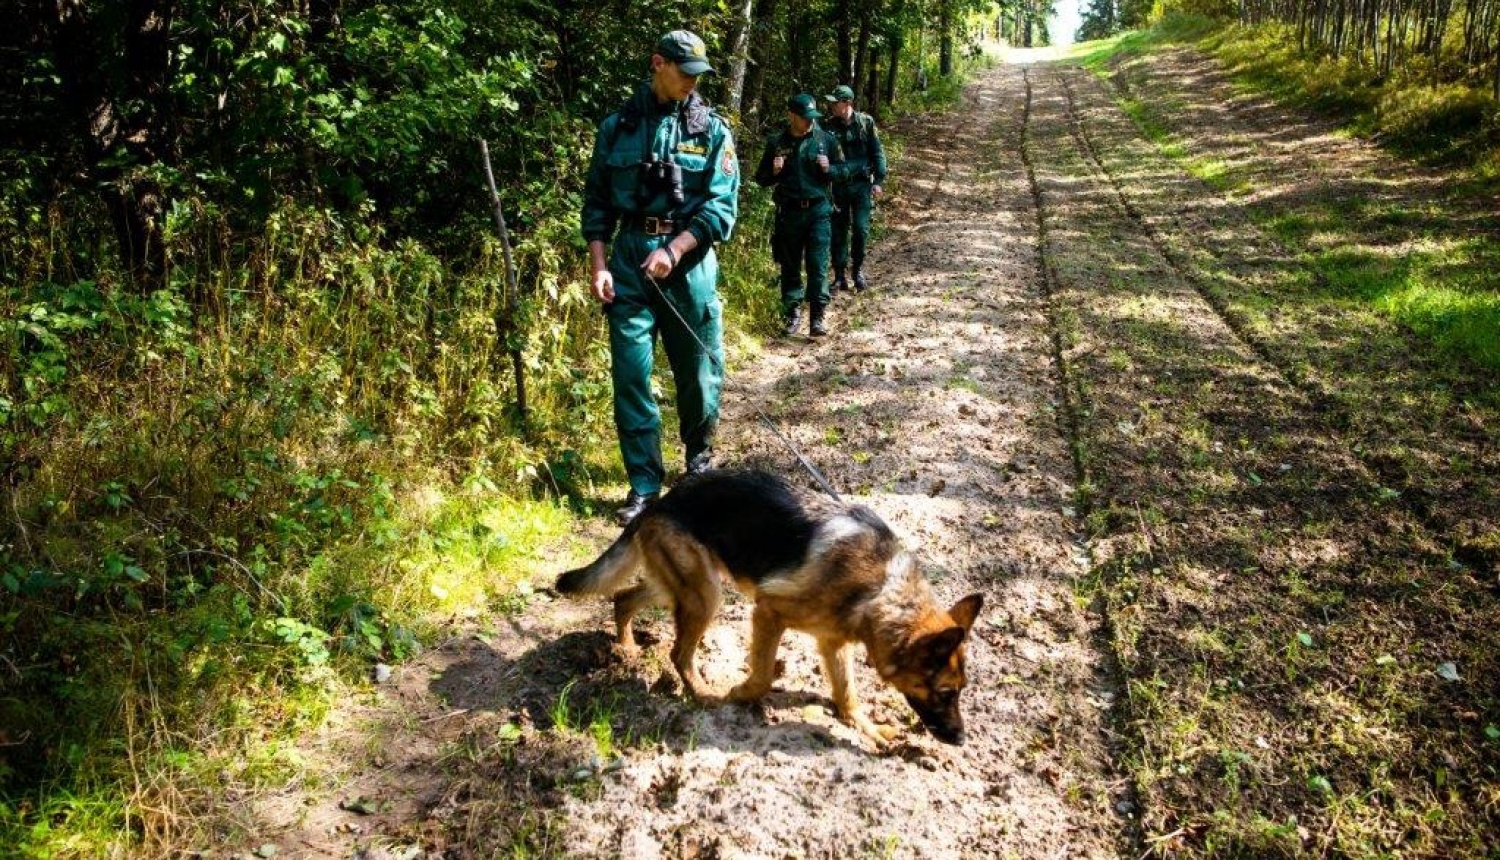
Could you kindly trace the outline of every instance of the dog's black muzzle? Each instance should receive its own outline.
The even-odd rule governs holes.
[[[953,745],[962,745],[966,739],[962,717],[959,711],[956,697],[949,703],[944,706],[937,706],[906,696],[908,703],[918,715],[921,722],[931,735],[941,742]]]

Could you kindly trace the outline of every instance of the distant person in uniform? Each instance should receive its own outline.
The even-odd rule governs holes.
[[[581,231],[590,251],[592,295],[603,303],[609,326],[615,423],[630,490],[616,517],[623,525],[658,497],[664,482],[660,412],[651,390],[655,340],[662,339],[675,383],[680,435],[688,474],[710,469],[722,381],[722,326],[715,244],[730,237],[736,217],[739,172],[730,128],[695,91],[699,76],[712,71],[703,41],[690,31],[676,30],[661,37],[650,60],[650,78],[620,109],[600,123],[584,190]]]
[[[822,127],[839,139],[848,167],[848,179],[834,183],[831,251],[834,271],[833,292],[848,289],[849,281],[846,277],[846,266],[852,262],[852,282],[855,290],[864,290],[869,285],[863,270],[875,197],[881,197],[887,172],[887,161],[874,119],[870,115],[854,110],[855,94],[851,87],[840,85],[824,98],[832,104]]]
[[[768,138],[754,178],[758,184],[774,188],[775,218],[772,239],[773,255],[780,268],[781,305],[785,336],[794,335],[800,326],[801,308],[805,298],[809,308],[809,333],[815,337],[827,334],[826,310],[831,298],[828,279],[832,183],[847,178],[841,145],[835,137],[818,127],[817,120],[821,115],[811,94],[798,94],[787,100],[787,128]]]

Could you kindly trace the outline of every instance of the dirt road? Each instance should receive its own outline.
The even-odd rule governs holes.
[[[1094,620],[1079,606],[1072,586],[1088,565],[1072,517],[1073,467],[1055,410],[1058,387],[1045,315],[1036,216],[1019,148],[1024,101],[1018,67],[1006,67],[975,82],[960,110],[913,125],[901,166],[901,193],[869,267],[876,291],[836,301],[833,337],[817,342],[801,338],[776,342],[737,373],[727,412],[726,460],[768,467],[810,484],[786,449],[757,422],[752,407],[761,403],[837,488],[879,512],[923,556],[940,597],[950,602],[975,589],[986,593],[988,607],[971,650],[967,745],[954,750],[915,732],[888,755],[871,755],[829,713],[811,642],[789,634],[781,690],[760,714],[732,708],[694,715],[695,747],[678,755],[634,763],[602,786],[601,797],[569,803],[570,846],[586,856],[607,856],[624,838],[624,856],[682,856],[692,844],[718,857],[1111,857],[1135,801],[1108,773],[1105,720],[1118,692],[1093,640]],[[706,676],[725,688],[741,676],[749,607],[731,605],[708,650]],[[865,668],[860,679],[887,722],[909,724],[906,707]],[[672,801],[661,801],[662,786],[672,786]]]
[[[950,601],[977,589],[989,598],[971,650],[967,745],[951,749],[914,730],[885,754],[872,754],[831,714],[811,641],[789,633],[781,682],[762,710],[707,710],[628,692],[662,672],[661,656],[629,668],[594,661],[604,650],[602,612],[555,621],[552,636],[592,629],[591,651],[559,679],[592,669],[600,677],[575,687],[577,701],[595,702],[620,727],[642,731],[667,750],[626,753],[622,767],[561,806],[567,823],[556,836],[567,852],[596,857],[1113,857],[1135,806],[1124,781],[1111,779],[1105,727],[1118,690],[1098,652],[1094,620],[1080,605],[1073,587],[1088,564],[1071,504],[1074,468],[1057,417],[1058,384],[1046,317],[1033,200],[1019,149],[1024,107],[1019,67],[1007,67],[975,82],[961,110],[912,125],[901,170],[901,191],[868,268],[876,290],[837,299],[833,338],[779,340],[735,371],[720,448],[726,462],[759,465],[810,483],[785,447],[757,422],[753,409],[760,404],[848,498],[874,507],[923,556],[940,597]],[[742,675],[749,606],[733,601],[699,657],[707,680],[727,690]],[[907,728],[909,710],[862,665],[860,681],[880,720]],[[665,641],[670,627],[660,619],[650,628]]]
[[[1480,845],[1492,832],[1497,751],[1474,733],[1500,719],[1489,687],[1434,680],[1432,667],[1452,663],[1463,677],[1495,677],[1497,599],[1486,541],[1495,529],[1494,388],[1447,366],[1423,366],[1407,335],[1374,318],[1338,319],[1341,307],[1295,319],[1247,300],[1303,263],[1254,222],[1251,195],[1215,189],[1142,138],[1117,104],[1140,80],[1117,75],[1115,89],[1074,67],[1019,61],[980,74],[960,110],[906,122],[898,188],[868,267],[875,289],[836,300],[829,339],[777,339],[734,369],[726,396],[722,459],[810,481],[754,416],[763,407],[848,499],[872,506],[920,556],[941,599],[983,590],[988,601],[971,646],[965,747],[944,747],[914,728],[906,706],[861,666],[860,685],[878,720],[904,729],[896,745],[877,754],[833,718],[811,641],[788,634],[779,686],[762,708],[700,709],[672,695],[663,677],[671,624],[659,614],[645,621],[646,655],[629,664],[611,656],[605,606],[542,600],[476,636],[458,636],[402,668],[380,701],[342,713],[320,754],[350,762],[320,793],[292,792],[246,816],[280,822],[282,851],[305,856],[565,856],[643,858],[1103,858],[1219,846],[1256,855],[1358,854],[1404,846],[1416,857]],[[1243,109],[1233,118],[1283,129],[1284,137],[1221,133],[1201,145],[1240,151],[1246,182],[1263,191],[1296,175],[1267,163],[1315,131]],[[705,679],[726,690],[742,676],[749,607],[732,597],[699,654]],[[1207,117],[1219,84],[1201,70],[1151,84],[1198,108],[1184,119],[1222,132],[1226,120]],[[1399,485],[1386,451],[1393,433],[1422,435],[1440,456],[1403,462]],[[1306,153],[1290,159],[1335,195],[1351,177],[1391,166],[1309,165]],[[574,558],[539,559],[539,583],[614,537],[602,523]]]

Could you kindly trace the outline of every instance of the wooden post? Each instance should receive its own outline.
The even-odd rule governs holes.
[[[510,355],[515,378],[518,411],[523,428],[529,423],[523,360],[520,348],[513,343],[513,337],[516,333],[516,320],[518,311],[519,295],[512,251],[502,204],[495,181],[487,141],[479,139],[486,176],[495,218],[502,244],[505,273],[505,294],[495,318],[497,334],[502,346]]]

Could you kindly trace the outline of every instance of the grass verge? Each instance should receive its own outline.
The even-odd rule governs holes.
[[[1469,215],[1454,209],[1465,205],[1482,212],[1496,183],[1485,181],[1465,187],[1455,183],[1455,198],[1440,202],[1437,211],[1419,201],[1392,201],[1390,193],[1365,194],[1354,188],[1347,197],[1266,193],[1269,203],[1249,209],[1257,224],[1273,233],[1298,255],[1326,301],[1362,303],[1423,338],[1455,360],[1493,370],[1500,369],[1500,284],[1493,275],[1500,260],[1500,242],[1492,234],[1468,229]],[[1486,176],[1483,160],[1495,158],[1500,139],[1487,144],[1453,124],[1439,147],[1431,139],[1405,137],[1379,124],[1375,107],[1386,101],[1411,101],[1412,88],[1393,81],[1380,86],[1328,83],[1329,68],[1326,62],[1292,62],[1287,58],[1286,33],[1272,28],[1219,27],[1204,19],[1170,18],[1157,28],[1075,47],[1073,56],[1085,67],[1117,84],[1117,104],[1162,154],[1218,192],[1246,198],[1270,190],[1250,173],[1253,165],[1228,155],[1217,155],[1192,139],[1201,129],[1183,126],[1171,93],[1153,91],[1145,96],[1130,85],[1132,60],[1169,44],[1192,43],[1218,57],[1242,87],[1296,105],[1333,110],[1351,121],[1350,131],[1379,137],[1400,152],[1440,153],[1460,150],[1474,157],[1471,175]],[[1428,125],[1443,126],[1446,121],[1434,115]]]
[[[1126,757],[1145,802],[1148,847],[1160,857],[1495,857],[1495,804],[1500,777],[1500,705],[1492,685],[1472,680],[1495,675],[1493,575],[1497,488],[1474,429],[1495,419],[1494,341],[1469,330],[1490,328],[1494,248],[1475,209],[1459,196],[1415,191],[1420,168],[1384,160],[1375,177],[1320,171],[1315,157],[1281,162],[1245,141],[1271,134],[1284,146],[1298,139],[1284,121],[1234,123],[1199,63],[1156,75],[1139,53],[1107,67],[1127,120],[1090,102],[1086,152],[1073,152],[1063,116],[1038,148],[1064,178],[1051,202],[1074,235],[1111,236],[1111,242],[1057,242],[1054,256],[1087,340],[1112,347],[1078,356],[1076,375],[1088,397],[1082,443],[1100,490],[1091,521],[1117,648],[1129,676],[1130,723],[1142,733]],[[1238,181],[1221,196],[1182,176],[1217,162]],[[1140,211],[1129,219],[1091,184],[1108,181]]]

